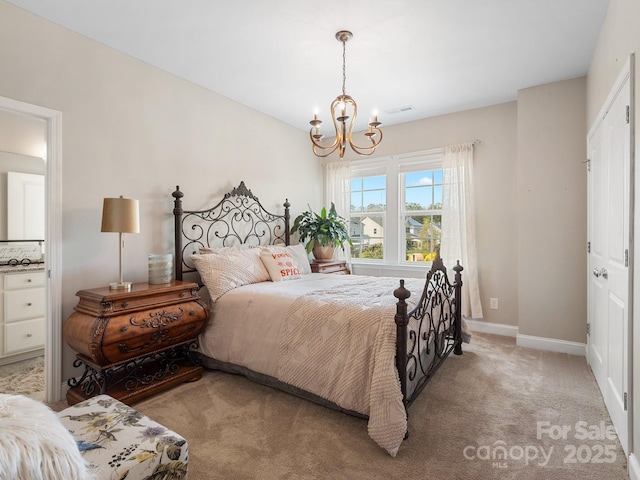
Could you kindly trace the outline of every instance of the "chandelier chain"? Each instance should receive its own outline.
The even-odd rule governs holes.
[[[346,95],[346,91],[345,87],[346,81],[346,41],[342,39],[343,49],[343,79],[342,92],[343,96]]]

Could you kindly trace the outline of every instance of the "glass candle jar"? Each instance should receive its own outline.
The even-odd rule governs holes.
[[[173,278],[173,254],[148,254],[148,284],[161,284],[170,283]]]

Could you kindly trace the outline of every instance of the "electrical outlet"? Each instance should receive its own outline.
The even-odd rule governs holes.
[[[496,311],[499,307],[498,298],[490,298],[490,308],[492,309],[496,309]]]

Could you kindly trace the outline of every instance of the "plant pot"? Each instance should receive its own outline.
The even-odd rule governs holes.
[[[334,252],[334,247],[329,245],[330,246],[322,246],[316,242],[314,245],[312,252],[316,261],[319,262],[328,262],[332,260]]]

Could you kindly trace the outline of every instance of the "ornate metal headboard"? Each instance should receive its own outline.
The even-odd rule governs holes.
[[[257,197],[241,181],[240,185],[224,195],[221,201],[210,209],[198,211],[182,210],[182,193],[177,185],[172,195],[174,199],[175,257],[176,279],[181,281],[185,273],[196,272],[195,267],[189,262],[189,255],[200,252],[200,248],[211,248],[244,244],[253,245],[275,245],[279,244],[290,245],[290,205],[287,198],[284,204],[284,215],[273,214],[265,210]]]

